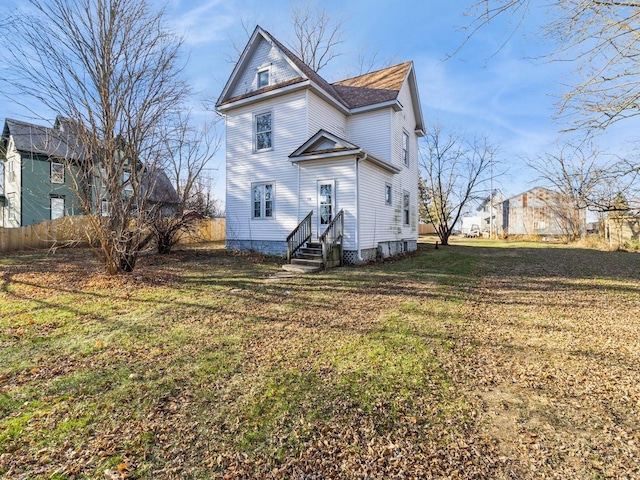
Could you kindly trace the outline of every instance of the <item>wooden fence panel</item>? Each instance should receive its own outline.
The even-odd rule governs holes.
[[[86,217],[80,216],[72,216],[20,228],[0,228],[0,252],[5,253],[13,251],[33,249],[47,249],[58,246],[72,246],[77,244],[86,245],[88,221]],[[225,218],[216,218],[203,220],[195,233],[184,238],[181,242],[185,244],[202,242],[225,241]]]

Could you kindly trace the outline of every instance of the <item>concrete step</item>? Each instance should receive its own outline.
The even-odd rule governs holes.
[[[318,260],[322,261],[322,255],[320,252],[319,254],[315,252],[299,252],[295,258],[302,259]]]
[[[320,267],[324,266],[321,258],[317,259],[315,258],[311,259],[301,258],[294,258],[292,259],[291,260],[291,264],[304,265],[316,266]]]
[[[320,264],[320,266],[316,265],[309,265],[293,263],[291,264],[286,264],[282,266],[282,269],[287,272],[290,272],[302,274],[314,273],[319,272],[322,268]]]

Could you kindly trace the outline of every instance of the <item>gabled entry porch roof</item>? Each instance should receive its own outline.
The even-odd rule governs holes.
[[[291,162],[296,163],[314,160],[329,160],[335,158],[349,156],[354,156],[360,159],[368,161],[394,174],[399,173],[401,169],[386,161],[379,159],[360,147],[323,129],[321,129],[293,152],[289,156]]]

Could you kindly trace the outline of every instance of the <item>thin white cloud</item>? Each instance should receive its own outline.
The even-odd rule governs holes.
[[[174,29],[184,35],[187,44],[193,46],[224,40],[227,38],[226,32],[236,21],[235,17],[228,9],[228,3],[218,0],[210,0],[198,4],[192,8],[190,2],[175,2],[169,6],[173,12],[181,12],[180,14],[173,16],[171,22]]]

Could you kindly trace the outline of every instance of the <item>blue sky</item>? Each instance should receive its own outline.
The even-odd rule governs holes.
[[[393,59],[395,63],[414,60],[426,126],[439,121],[448,129],[486,136],[498,147],[500,160],[507,173],[495,181],[506,196],[514,195],[536,185],[536,174],[525,169],[524,158],[543,154],[557,139],[561,125],[553,121],[557,99],[572,81],[570,64],[550,63],[538,57],[552,47],[540,40],[539,27],[545,20],[546,12],[541,9],[532,13],[518,32],[510,37],[513,29],[506,18],[481,30],[452,58],[444,60],[465,41],[466,34],[461,28],[472,20],[464,15],[466,8],[476,0],[393,0],[351,0],[347,1],[317,0],[333,18],[341,18],[344,23],[343,43],[339,47],[341,56],[320,72],[329,82],[357,74],[358,54],[375,55],[382,61]],[[251,31],[257,22],[285,44],[292,36],[289,1],[231,0],[170,0],[153,2],[159,7],[166,3],[167,18],[171,27],[184,36],[188,58],[186,74],[196,94],[193,100],[194,108],[201,109],[202,98],[216,99],[230,74],[236,57],[232,42],[242,47],[247,39],[242,20]],[[611,128],[600,141],[604,149],[625,149],[627,139],[638,131],[637,123],[627,122]],[[224,152],[220,152],[214,162],[216,182],[213,194],[224,200]],[[19,107],[5,102],[3,117],[22,118]]]

